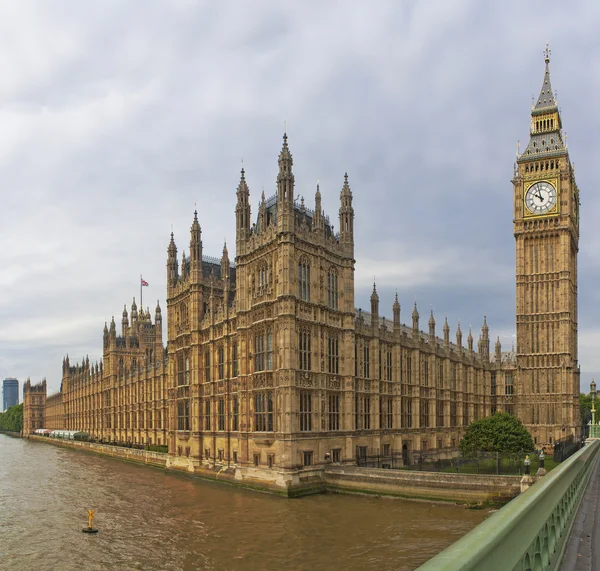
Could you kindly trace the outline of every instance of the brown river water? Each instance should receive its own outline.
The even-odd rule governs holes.
[[[290,500],[221,484],[215,484],[149,467],[0,434],[0,570],[104,570],[108,569],[187,570],[408,570],[415,568],[480,523],[488,514],[487,510],[472,511],[461,507],[403,500],[329,494]],[[95,535],[83,534],[80,529],[87,526],[87,509],[97,509],[94,524],[100,531]]]

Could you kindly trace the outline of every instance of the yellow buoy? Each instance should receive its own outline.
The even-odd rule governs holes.
[[[88,527],[82,529],[82,532],[87,533],[97,533],[98,529],[93,527],[93,520],[95,512],[95,510],[88,510]]]

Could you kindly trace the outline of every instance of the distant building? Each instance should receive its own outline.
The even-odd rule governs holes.
[[[17,378],[7,378],[3,380],[3,388],[2,392],[3,396],[2,407],[2,411],[5,411],[9,408],[18,404],[19,402],[19,384]]]

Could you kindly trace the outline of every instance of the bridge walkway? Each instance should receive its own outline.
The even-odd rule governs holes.
[[[600,569],[600,462],[597,461],[592,471],[590,480],[584,494],[570,533],[561,567],[561,571],[591,571]]]

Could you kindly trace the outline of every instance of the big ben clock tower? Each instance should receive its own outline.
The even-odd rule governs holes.
[[[577,352],[578,337],[577,316],[577,261],[579,234],[579,192],[563,135],[560,112],[551,88],[549,66],[549,50],[546,46],[544,78],[540,94],[531,112],[530,140],[524,152],[518,157],[513,180],[514,190],[514,231],[516,243],[517,399],[517,414],[539,445],[553,445],[557,440],[572,436],[577,437],[580,431],[579,408],[579,372]]]

